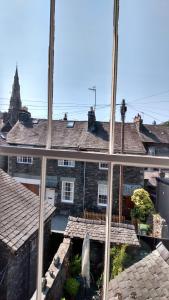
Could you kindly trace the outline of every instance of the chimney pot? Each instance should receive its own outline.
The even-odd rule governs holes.
[[[138,131],[140,132],[142,127],[143,121],[140,114],[138,112],[138,115],[134,117],[134,122]]]

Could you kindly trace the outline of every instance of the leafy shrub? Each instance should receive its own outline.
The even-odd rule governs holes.
[[[74,297],[77,295],[80,285],[80,284],[76,279],[71,277],[72,278],[69,278],[66,280],[64,288],[66,292],[69,296]]]
[[[127,245],[123,245],[121,246],[116,246],[112,248],[111,248],[110,252],[111,260],[111,279],[113,278],[123,271],[124,267],[124,261],[126,260],[127,256],[126,251]]]
[[[136,189],[133,193],[132,198],[131,196],[131,201],[134,202],[135,207],[132,209],[131,213],[131,217],[137,218],[141,221],[139,222],[146,222],[146,220],[149,214],[153,212],[154,212],[154,206],[152,201],[150,198],[149,193],[142,188],[140,189]]]
[[[72,260],[70,264],[70,265],[69,269],[72,276],[75,277],[81,273],[81,257],[79,255],[75,255]]]

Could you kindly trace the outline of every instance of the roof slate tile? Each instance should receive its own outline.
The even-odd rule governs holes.
[[[38,228],[39,222],[39,213],[40,201],[39,197],[25,187],[20,183],[16,181],[3,171],[0,168],[0,238],[10,249],[11,247],[13,251],[17,251],[29,238]],[[45,220],[54,213],[55,207],[52,206],[45,202]]]

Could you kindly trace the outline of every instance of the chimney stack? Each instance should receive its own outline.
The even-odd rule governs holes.
[[[140,132],[142,127],[143,121],[140,114],[138,112],[138,115],[134,117],[134,122],[138,131],[139,132]]]
[[[90,107],[90,111],[88,111],[88,130],[92,132],[94,132],[96,128],[96,121],[95,112],[93,108],[94,107]]]
[[[30,122],[31,118],[31,113],[29,112],[28,111],[27,107],[24,107],[20,110],[19,115],[19,120],[20,122],[25,124]]]
[[[64,116],[63,120],[66,121],[67,121],[67,113],[65,113]]]

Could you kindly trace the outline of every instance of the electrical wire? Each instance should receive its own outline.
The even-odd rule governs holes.
[[[144,115],[146,115],[154,120],[158,121],[162,123],[163,123],[163,121],[149,114],[137,109],[131,105],[128,105],[131,109],[143,114]]]
[[[152,94],[152,95],[139,98],[136,98],[136,99],[129,102],[128,101],[129,104],[137,101],[140,101],[151,98],[165,94],[168,94],[169,92],[169,90],[168,90],[154,94]]]

